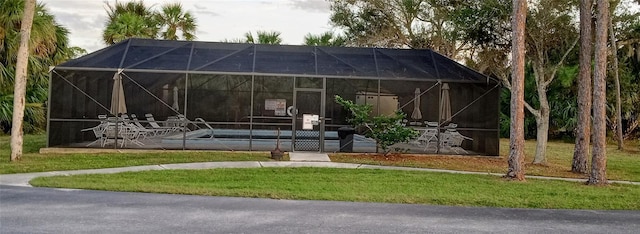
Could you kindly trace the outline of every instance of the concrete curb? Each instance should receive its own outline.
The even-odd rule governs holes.
[[[257,168],[261,167],[265,168],[288,167],[316,167],[333,168],[356,169],[404,170],[405,171],[419,171],[443,173],[483,175],[502,176],[504,174],[448,170],[442,169],[414,168],[408,167],[384,166],[348,163],[326,162],[311,162],[301,161],[297,162],[287,161],[269,161],[265,162],[255,161],[239,161],[237,162],[207,162],[197,163],[167,164],[113,168],[94,169],[65,171],[58,171],[16,174],[4,174],[0,175],[0,185],[5,185],[31,187],[29,181],[38,177],[44,177],[66,175],[95,174],[110,174],[124,172],[130,172],[156,170],[172,170],[181,169],[192,170],[222,168]],[[565,178],[538,176],[526,176],[526,178],[531,179],[556,180],[574,182],[586,182],[586,179]],[[610,180],[609,183],[640,185],[640,182]]]

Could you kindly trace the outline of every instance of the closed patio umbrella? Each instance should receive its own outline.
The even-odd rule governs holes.
[[[440,121],[442,122],[446,122],[451,120],[451,104],[450,102],[449,87],[446,83],[442,85],[442,90],[440,104]]]
[[[421,120],[422,118],[422,116],[420,108],[420,94],[421,92],[419,88],[416,88],[414,92],[414,97],[413,102],[414,100],[414,107],[413,111],[411,115],[411,118],[415,120]]]
[[[173,103],[172,107],[175,111],[179,111],[178,93],[178,88],[175,86],[174,85],[173,92]]]
[[[114,76],[113,78],[114,82],[112,93],[111,102],[111,106],[110,110],[113,115],[117,116],[118,114],[127,113],[127,108],[126,103],[123,86],[122,83],[122,78],[119,72],[117,72]]]

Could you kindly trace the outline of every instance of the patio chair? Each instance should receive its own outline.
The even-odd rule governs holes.
[[[166,123],[165,127],[174,127],[176,132],[177,131],[190,131],[189,127],[188,129],[187,127],[190,122],[184,115],[180,114],[179,114],[175,116],[169,116]]]
[[[443,128],[447,130],[451,129],[455,129],[457,128],[457,124],[453,123],[449,123],[449,124],[443,127]]]
[[[141,125],[140,126],[136,125],[134,121],[132,121],[132,120],[135,115],[136,114],[132,114],[131,118],[126,114],[120,114],[120,120],[128,127],[133,129],[131,130],[136,130],[138,133],[135,140],[139,140],[140,136],[144,139],[152,134],[155,135],[155,130],[146,128]]]
[[[424,145],[424,149],[422,150],[426,151],[430,148],[432,147],[436,150],[438,139],[437,133],[437,128],[419,128],[417,129],[420,133],[420,135],[413,142],[419,145]]]
[[[99,124],[93,127],[80,130],[83,132],[87,131],[91,131],[94,135],[96,138],[96,140],[86,145],[86,147],[88,147],[96,143],[100,142],[101,146],[102,145],[104,140],[103,135],[106,126],[107,116],[108,115],[98,115],[98,119],[101,120]]]
[[[86,145],[86,147],[88,147],[96,143],[100,142],[101,146],[102,145],[104,140],[103,135],[106,125],[105,125],[101,123],[96,126],[89,128],[83,129],[80,131],[92,131],[92,132],[96,138],[96,140]]]
[[[103,133],[103,138],[102,145],[100,146],[104,147],[108,144],[112,142],[115,143],[120,143],[120,147],[124,147],[125,145],[125,129],[121,126],[120,125],[122,124],[111,123],[107,123],[107,125]]]
[[[148,123],[152,128],[163,132],[162,135],[164,135],[177,131],[178,127],[164,127],[159,125],[156,121],[152,114],[148,113],[144,115],[145,116],[148,122]]]
[[[145,145],[142,142],[138,141],[138,136],[139,138],[140,132],[136,127],[126,123],[122,122],[123,123],[108,123],[103,133],[104,140],[102,143],[102,147],[106,146],[109,142],[120,143],[120,147],[125,147],[128,141],[139,146]]]
[[[461,145],[464,140],[474,140],[471,138],[463,135],[458,132],[457,130],[453,129],[448,129],[448,130],[441,134],[442,141],[441,142],[441,148],[447,149],[459,154],[460,153],[468,154],[468,153]]]
[[[145,139],[148,137],[154,137],[158,135],[162,135],[166,134],[167,129],[162,129],[148,128],[143,125],[139,120],[135,114],[131,114],[131,118],[130,123],[134,126],[138,128],[138,129],[141,133],[140,135]]]
[[[189,128],[189,124],[193,124],[193,122],[188,119],[182,114],[179,114],[174,117],[173,127],[174,125],[177,129],[177,131],[186,131],[188,132],[192,130]]]
[[[430,128],[436,128],[440,125],[439,124],[438,122],[424,121],[425,126],[429,127]]]

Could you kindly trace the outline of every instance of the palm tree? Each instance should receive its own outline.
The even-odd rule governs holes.
[[[134,14],[130,12],[119,14],[115,19],[108,24],[103,33],[103,40],[108,44],[114,44],[120,41],[130,38],[156,38],[157,30],[156,28],[150,26],[147,18]]]
[[[248,31],[245,35],[245,42],[247,43],[262,44],[271,44],[278,45],[282,43],[282,38],[280,37],[281,33],[276,31],[257,31],[257,37],[254,37],[252,33]]]
[[[118,15],[129,12],[141,16],[150,17],[154,14],[149,8],[145,6],[143,1],[133,1],[124,3],[120,2],[116,2],[114,6],[107,4],[107,12],[108,20],[111,21],[115,19]]]
[[[19,160],[22,155],[23,139],[23,129],[22,129],[25,107],[25,101],[27,77],[27,73],[29,54],[29,45],[30,35],[34,17],[36,4],[34,0],[26,0],[23,9],[23,17],[21,22],[20,35],[20,40],[17,57],[14,87],[14,102],[12,127],[11,136],[11,153],[10,160],[13,161]]]
[[[42,130],[45,122],[45,113],[42,107],[47,97],[48,91],[49,67],[69,59],[70,54],[67,49],[68,41],[68,31],[56,23],[53,16],[46,10],[42,4],[36,3],[29,43],[29,53],[27,74],[29,78],[26,84],[26,92],[23,131],[27,133]],[[7,133],[12,129],[13,104],[15,79],[18,50],[20,42],[20,36],[19,32],[23,14],[24,0],[2,0],[0,4],[0,87],[0,130]]]
[[[305,45],[316,46],[345,46],[346,44],[346,38],[342,36],[338,35],[336,35],[332,32],[327,32],[317,35],[307,34],[304,38],[304,43]]]
[[[156,16],[156,20],[160,25],[163,30],[161,33],[163,39],[172,40],[178,40],[177,32],[179,29],[182,33],[182,37],[186,40],[195,40],[196,23],[194,17],[188,12],[184,12],[181,3],[175,3],[173,4],[169,4],[163,5],[161,10]]]
[[[146,7],[142,1],[134,1],[126,3],[116,2],[114,6],[107,4],[107,10],[108,20],[104,31],[103,32],[103,41],[109,45],[114,44],[122,40],[133,37],[146,38],[156,38],[158,33],[158,23],[155,18],[155,12],[148,7]]]

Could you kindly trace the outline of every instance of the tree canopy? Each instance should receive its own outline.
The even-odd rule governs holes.
[[[304,39],[304,43],[305,45],[316,46],[345,46],[347,42],[345,37],[342,36],[338,34],[334,34],[333,32],[327,32],[317,35],[310,34],[305,35]]]
[[[371,46],[409,48],[428,48],[467,64],[479,71],[506,81],[510,76],[511,31],[512,5],[510,0],[477,0],[469,1],[447,0],[332,0],[331,5],[331,22],[334,27],[343,31],[348,44],[358,46]],[[542,0],[530,2],[527,9],[525,75],[525,98],[529,112],[525,117],[525,133],[527,138],[537,137],[537,133],[554,137],[572,137],[576,128],[578,56],[578,12],[577,1]],[[623,128],[627,137],[638,134],[640,107],[632,103],[638,103],[640,78],[639,66],[640,50],[640,18],[637,1],[627,0],[612,1],[611,8],[620,61],[619,70],[622,89]],[[502,113],[501,136],[508,136],[509,117],[508,92],[504,92],[501,105]],[[614,121],[615,92],[608,92],[609,127],[618,126]],[[549,122],[548,129],[542,123]],[[615,87],[612,82],[607,87]]]
[[[161,6],[159,10],[146,6],[143,1],[133,1],[129,2],[117,2],[113,5],[107,4],[107,11],[108,19],[103,34],[103,40],[106,44],[110,45],[129,38],[145,38],[173,40],[183,39],[186,40],[194,40],[197,27],[196,20],[189,11],[185,12],[180,3],[169,3]],[[178,32],[181,32],[182,37],[178,36]]]
[[[260,44],[273,44],[277,45],[282,43],[282,38],[280,37],[281,33],[276,31],[257,31],[255,36],[250,32],[245,33],[245,37],[243,42],[247,43]]]
[[[53,15],[41,3],[37,3],[31,31],[28,64],[26,96],[24,131],[29,132],[40,131],[44,128],[45,118],[43,103],[47,100],[48,90],[48,72],[49,66],[56,65],[70,58],[73,54],[68,45],[68,30],[56,22]],[[0,4],[0,58],[2,62],[0,66],[0,130],[6,133],[10,131],[13,112],[13,89],[15,77],[17,53],[20,41],[20,29],[24,4],[24,0],[2,0]]]

